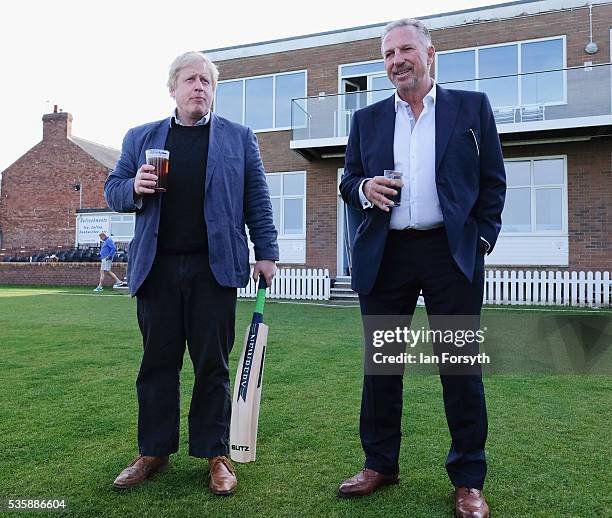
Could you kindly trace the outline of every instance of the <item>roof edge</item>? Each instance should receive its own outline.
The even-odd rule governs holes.
[[[202,50],[211,60],[216,62],[288,51],[304,49],[328,45],[351,42],[381,37],[382,28],[389,22],[383,22],[374,24],[310,34],[220,48]],[[513,2],[509,2],[450,12],[417,17],[417,19],[427,22],[428,28],[433,31],[445,28],[475,23],[482,23],[525,15],[533,15],[569,9],[586,8],[590,5],[602,5],[611,4],[610,0],[519,0]]]

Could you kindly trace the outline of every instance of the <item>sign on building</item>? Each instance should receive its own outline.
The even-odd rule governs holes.
[[[103,230],[109,232],[112,239],[116,242],[128,243],[133,238],[134,232],[135,214],[122,214],[110,212],[99,212],[77,213],[76,222],[76,246],[87,245],[98,245],[100,241],[99,234]]]

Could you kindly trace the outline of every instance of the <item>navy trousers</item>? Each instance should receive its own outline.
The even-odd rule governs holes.
[[[413,315],[419,294],[422,290],[431,326],[431,318],[435,315],[480,315],[482,303],[484,280],[484,256],[479,251],[473,282],[469,281],[454,263],[448,244],[444,228],[427,231],[390,231],[376,283],[371,293],[367,295],[360,294],[361,315]],[[446,463],[446,469],[453,485],[482,489],[486,473],[485,444],[487,433],[487,417],[484,392],[480,370],[466,375],[440,373],[446,417],[451,437],[451,444]],[[364,377],[360,423],[360,436],[366,458],[364,466],[384,474],[397,474],[399,470],[399,455],[401,431],[403,375],[365,375]]]
[[[228,358],[233,345],[236,303],[236,289],[223,287],[217,283],[210,268],[207,254],[157,256],[151,271],[137,295],[137,312],[139,325],[143,338],[144,352],[136,384],[139,405],[138,434],[139,450],[142,455],[162,456],[177,452],[179,443],[180,393],[180,375],[186,343],[193,364],[195,379],[189,413],[189,452],[192,456],[206,458],[227,454],[229,450],[229,430],[231,414],[231,402]]]

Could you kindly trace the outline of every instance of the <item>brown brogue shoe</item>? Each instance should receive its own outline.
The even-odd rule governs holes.
[[[455,516],[458,518],[489,518],[489,508],[486,500],[481,490],[463,487],[457,487],[455,490]]]
[[[339,487],[338,492],[338,496],[342,498],[349,498],[369,495],[381,486],[395,484],[399,483],[399,475],[385,475],[367,468],[365,468],[350,479],[344,481]]]
[[[155,473],[167,471],[169,467],[169,460],[168,456],[146,456],[140,455],[122,471],[113,483],[113,487],[120,490],[133,488],[138,486],[155,474]]]
[[[224,456],[217,456],[209,459],[209,473],[210,479],[209,488],[212,493],[222,496],[229,496],[234,494],[237,484],[237,480],[234,467],[229,459]]]

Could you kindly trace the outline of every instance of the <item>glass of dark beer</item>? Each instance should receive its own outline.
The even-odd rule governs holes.
[[[157,182],[154,190],[157,192],[166,192],[169,167],[169,151],[158,149],[149,149],[145,151],[146,159],[146,163],[155,167],[155,171],[153,172],[157,177]]]
[[[385,196],[394,202],[394,206],[400,206],[401,202],[401,197],[403,181],[403,174],[401,171],[393,170],[384,170],[384,177],[394,180],[399,180],[401,184],[400,186],[394,186],[393,188],[397,191],[397,195],[391,196],[393,195],[387,195]]]

